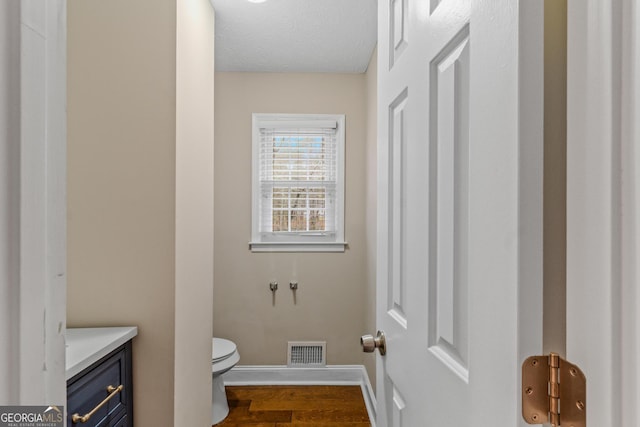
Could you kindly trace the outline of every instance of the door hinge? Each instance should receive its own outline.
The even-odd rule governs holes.
[[[522,416],[528,424],[538,424],[549,423],[555,427],[586,427],[586,378],[581,369],[561,358],[558,354],[551,353],[547,356],[533,356],[526,359],[522,366]]]

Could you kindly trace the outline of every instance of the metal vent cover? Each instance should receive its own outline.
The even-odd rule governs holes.
[[[288,346],[287,363],[288,367],[313,367],[326,366],[326,342],[322,341],[314,342],[288,342]]]

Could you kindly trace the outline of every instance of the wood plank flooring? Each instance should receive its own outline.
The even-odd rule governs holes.
[[[278,427],[287,426],[310,427],[371,427],[361,390],[359,386],[227,386],[226,391],[230,409],[229,416],[221,423],[215,426],[234,427]]]

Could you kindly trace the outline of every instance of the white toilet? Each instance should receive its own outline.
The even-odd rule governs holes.
[[[212,424],[217,424],[226,418],[229,412],[229,408],[225,391],[224,381],[221,375],[229,370],[239,362],[240,357],[235,344],[231,341],[220,338],[212,338]]]

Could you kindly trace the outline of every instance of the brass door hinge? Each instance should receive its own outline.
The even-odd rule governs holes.
[[[563,359],[558,354],[552,353],[547,356],[533,356],[526,359],[522,367],[522,416],[528,424],[538,424],[549,423],[554,427],[586,427],[586,377],[578,367]]]

